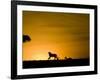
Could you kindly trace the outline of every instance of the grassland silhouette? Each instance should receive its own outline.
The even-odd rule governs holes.
[[[58,59],[58,58],[57,54],[50,52],[48,52],[48,55],[50,57],[46,60],[37,60],[27,61],[23,61],[23,68],[26,68],[24,69],[29,68],[39,68],[52,67],[64,67],[71,66],[69,67],[74,66],[84,66],[89,65],[89,58],[85,58],[81,59],[82,58],[78,59],[72,59],[71,57],[67,58],[65,55],[64,59]],[[52,58],[54,59],[51,59]]]

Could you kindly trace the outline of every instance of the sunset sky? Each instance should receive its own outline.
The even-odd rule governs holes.
[[[88,58],[89,56],[89,14],[64,13],[51,12],[47,12],[29,11],[23,11],[23,34],[28,35],[30,36],[31,40],[31,41],[24,43],[23,44],[23,59],[24,61],[29,60],[47,60],[48,58],[48,52],[56,53],[58,55],[59,59],[64,59],[65,55],[66,57],[77,58]]]

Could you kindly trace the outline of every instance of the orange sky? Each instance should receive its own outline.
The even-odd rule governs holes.
[[[45,12],[27,11],[23,11],[23,34],[29,35],[31,39],[31,41],[29,42],[23,43],[23,60],[47,60],[48,58],[48,53],[49,51],[57,54],[59,58],[60,59],[64,59],[65,55],[66,57],[79,58],[88,58],[89,56],[89,14],[84,14],[66,13],[61,13],[49,12]]]

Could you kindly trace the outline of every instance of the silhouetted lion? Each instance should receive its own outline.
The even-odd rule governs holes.
[[[31,40],[31,38],[27,35],[23,35],[23,42],[26,42]]]
[[[49,52],[48,51],[49,56],[48,60],[52,57],[54,57],[54,59],[58,60],[57,54],[56,54]]]

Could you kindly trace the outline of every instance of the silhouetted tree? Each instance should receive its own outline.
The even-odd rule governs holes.
[[[31,40],[31,38],[27,35],[23,35],[23,42],[26,42]]]

